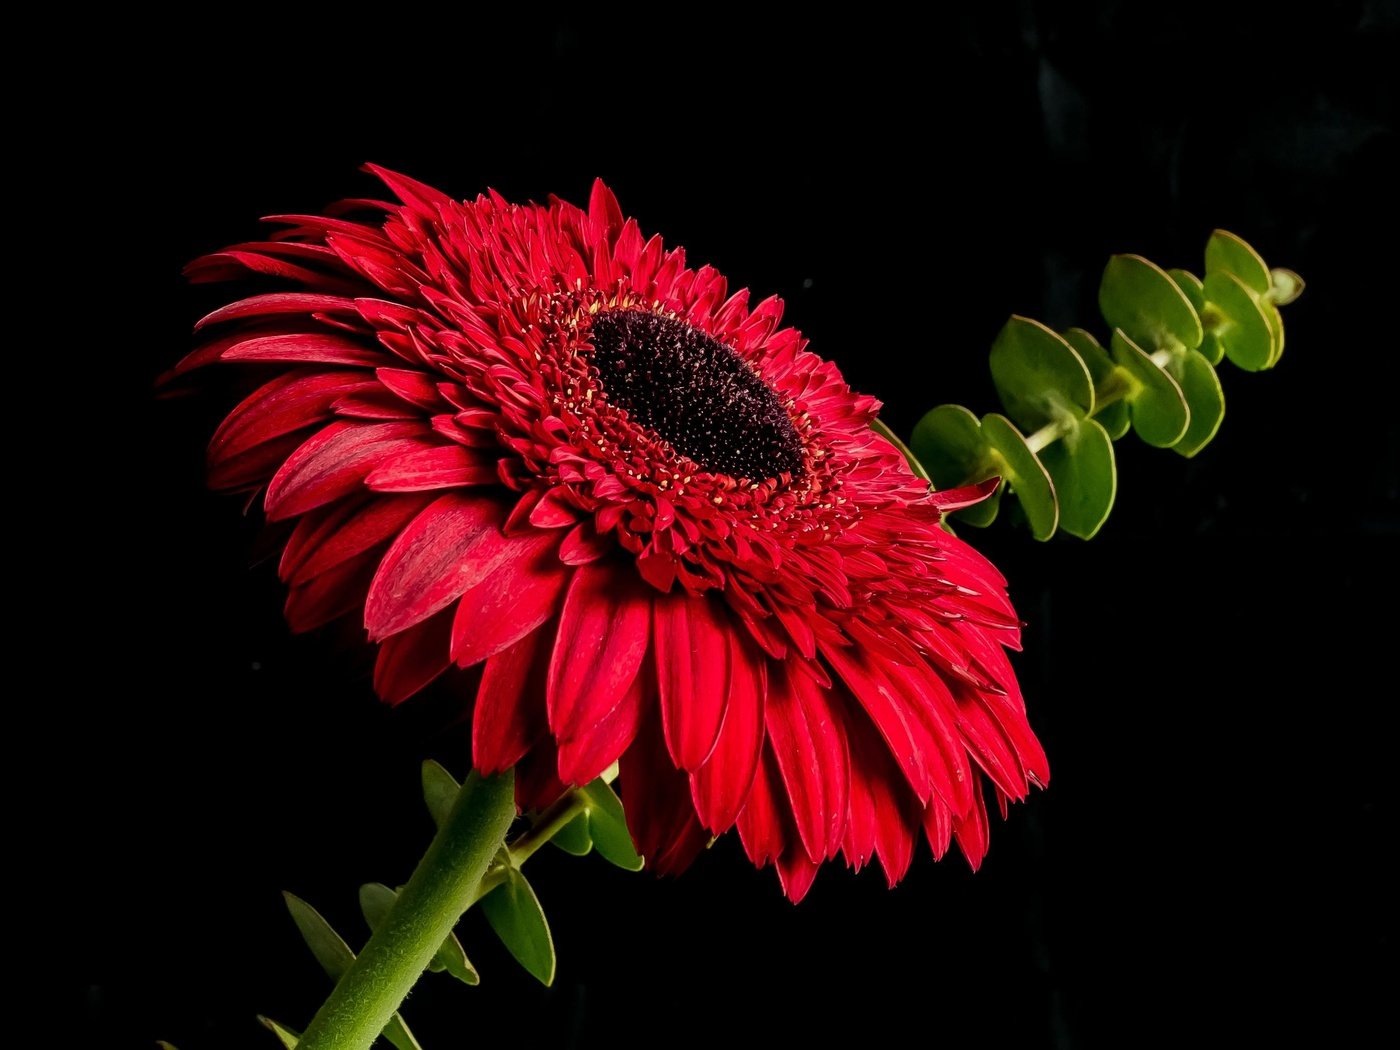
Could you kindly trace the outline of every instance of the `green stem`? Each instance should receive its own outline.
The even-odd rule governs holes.
[[[531,856],[578,816],[587,810],[587,798],[581,789],[573,789],[542,813],[531,827],[516,837],[508,846],[509,861],[493,863],[483,877],[468,907],[482,899],[506,881],[509,868],[519,868]]]
[[[388,915],[328,997],[297,1044],[300,1050],[369,1050],[462,915],[476,898],[484,874],[500,847],[515,814],[512,773],[492,778],[469,777],[450,813]]]
[[[1038,454],[1042,449],[1063,437],[1068,433],[1072,426],[1071,422],[1063,420],[1056,420],[1041,427],[1026,438],[1026,443],[1032,452]]]

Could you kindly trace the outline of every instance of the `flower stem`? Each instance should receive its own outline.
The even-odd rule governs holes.
[[[513,775],[509,772],[494,778],[469,777],[451,811],[390,912],[317,1013],[298,1043],[299,1050],[369,1050],[467,908],[478,898],[479,886],[515,815]]]

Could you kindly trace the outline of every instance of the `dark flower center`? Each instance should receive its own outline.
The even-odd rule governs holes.
[[[677,450],[708,471],[757,480],[773,478],[785,472],[796,478],[803,473],[802,442],[777,395],[731,348],[679,320],[658,316],[646,310],[618,310],[601,312],[591,322],[592,359],[609,403],[626,410],[634,421],[661,436]]]

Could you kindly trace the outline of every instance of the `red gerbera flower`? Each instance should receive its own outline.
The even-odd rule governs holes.
[[[265,490],[266,518],[294,524],[280,562],[291,627],[304,631],[354,611],[378,648],[375,689],[398,704],[451,667],[482,665],[472,718],[473,762],[486,774],[517,766],[519,804],[535,809],[620,760],[623,797],[638,850],[661,872],[683,869],[709,838],[735,826],[756,865],[775,864],[787,895],[800,900],[822,862],[840,854],[857,869],[877,855],[892,885],[907,869],[920,830],[940,857],[955,837],[974,868],[988,848],[983,773],[1003,808],[1049,778],[1004,649],[1018,645],[1018,622],[996,569],[939,525],[942,512],[976,501],[982,490],[931,493],[871,425],[879,403],[851,392],[833,364],[808,353],[797,330],[780,327],[781,301],[728,293],[725,277],[640,232],[600,181],[585,211],[560,200],[520,207],[491,194],[463,204],[412,180],[374,168],[402,203],[352,201],[324,216],[273,216],[291,228],[270,241],[237,245],[191,264],[197,282],[260,274],[290,279],[300,290],[249,297],[209,314],[197,327],[212,335],[176,372],[218,360],[276,366],[279,372],[234,409],[211,441],[210,482],[223,490]]]

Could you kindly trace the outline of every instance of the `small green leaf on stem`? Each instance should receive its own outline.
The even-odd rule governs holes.
[[[311,905],[288,891],[283,896],[289,911],[306,944],[324,971],[334,980],[338,980],[354,961],[354,953],[347,943]]]
[[[589,828],[593,843],[599,854],[612,864],[629,871],[641,870],[645,861],[636,852],[627,824],[621,801],[611,787],[603,779],[597,779],[583,789],[589,804],[588,811]]]
[[[557,831],[551,840],[554,845],[565,852],[575,856],[585,856],[593,850],[593,842],[590,836],[588,817],[582,814]]]
[[[300,1033],[264,1015],[258,1015],[258,1021],[278,1038],[285,1050],[296,1050],[300,1037]]]
[[[469,961],[456,935],[452,933],[445,940],[427,969],[431,972],[446,972],[466,984],[473,986],[479,984],[480,979],[477,972]],[[398,897],[398,891],[378,882],[362,885],[359,895],[361,910],[371,931],[377,930],[389,913]]]
[[[422,787],[425,801],[436,827],[442,827],[458,796],[461,786],[445,768],[432,759],[424,761],[422,769]]]
[[[354,961],[355,955],[344,940],[312,906],[289,892],[284,892],[284,898],[294,921],[316,960],[331,979],[338,982]],[[422,1050],[419,1044],[399,1015],[395,1014],[382,1033],[398,1050]]]
[[[481,906],[489,923],[511,955],[531,974],[548,987],[553,981],[556,964],[554,948],[546,919],[532,888],[517,868],[507,869],[505,882],[482,899]]]

